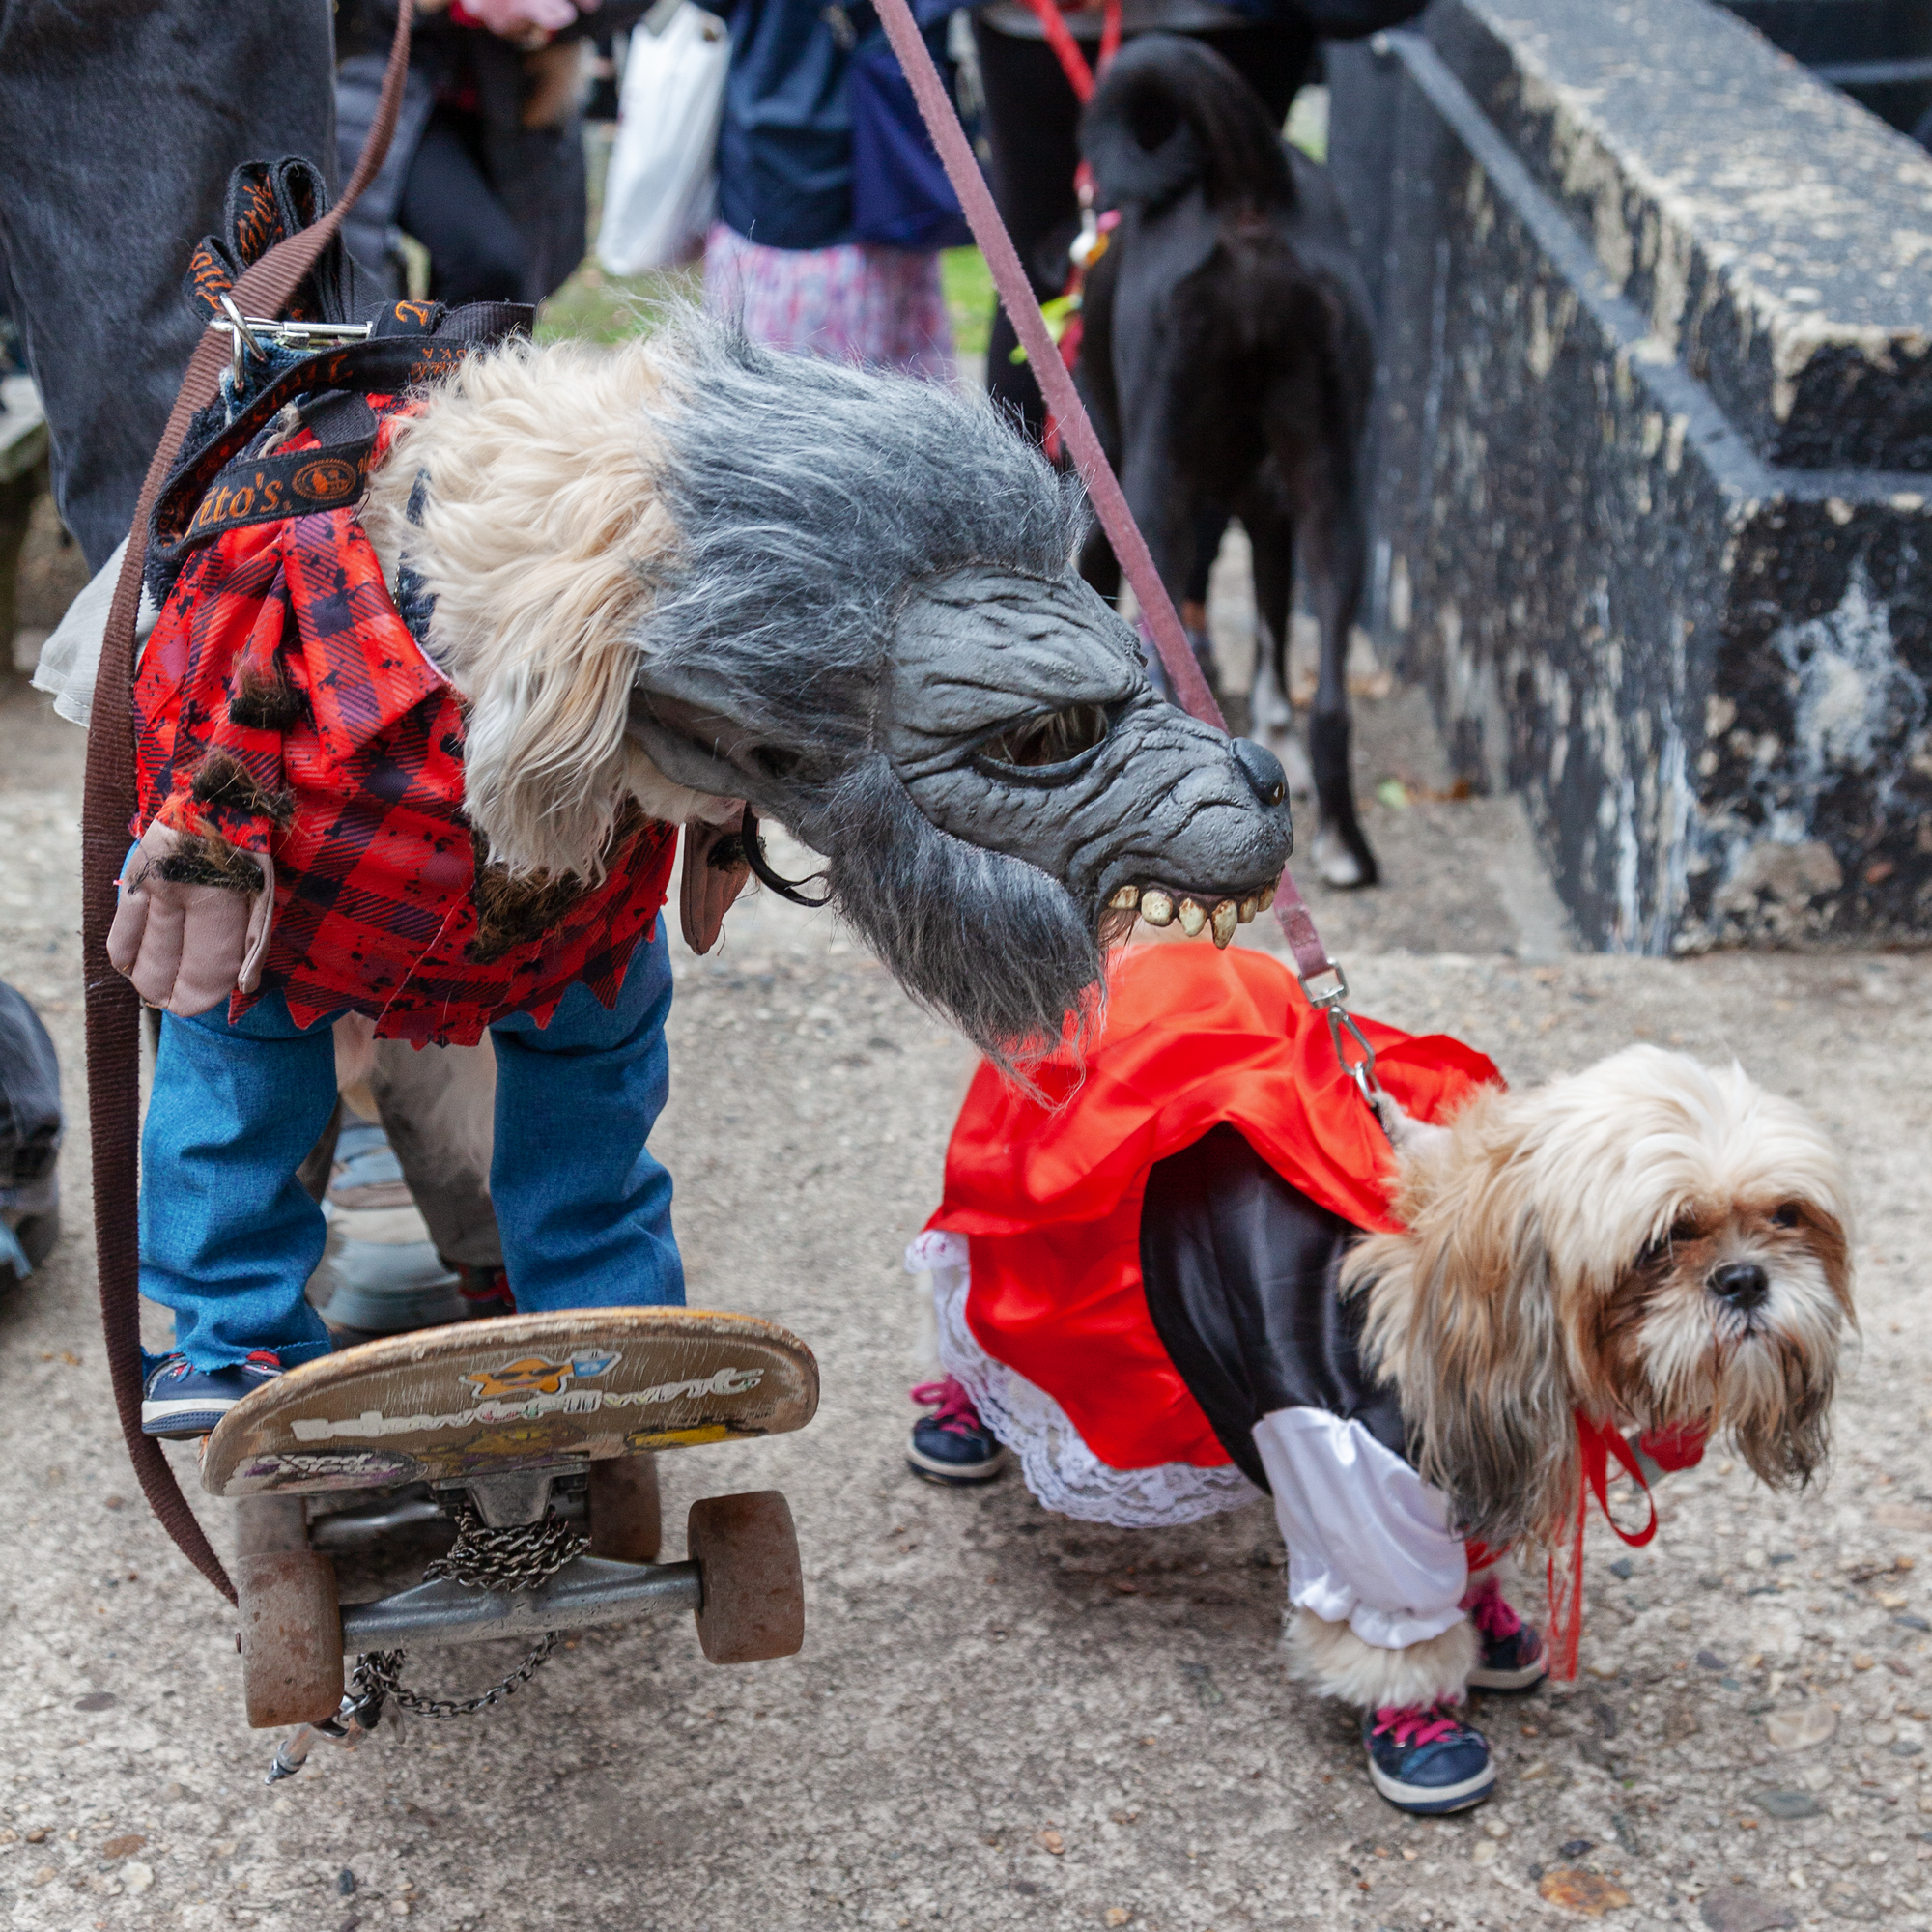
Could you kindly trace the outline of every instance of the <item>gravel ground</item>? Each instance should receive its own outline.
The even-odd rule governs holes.
[[[1284,1552],[1264,1506],[1168,1533],[1111,1532],[1046,1515],[1012,1479],[967,1496],[920,1486],[899,1461],[920,1322],[897,1256],[936,1198],[946,1128],[970,1060],[828,921],[757,900],[734,913],[722,957],[681,961],[663,1152],[673,1170],[693,1302],[774,1316],[811,1342],[825,1376],[819,1419],[800,1436],[666,1459],[668,1522],[698,1494],[776,1484],[791,1496],[805,1551],[810,1628],[798,1660],[720,1672],[682,1620],[585,1634],[503,1709],[457,1725],[415,1720],[351,1755],[321,1749],[295,1782],[263,1788],[272,1740],[242,1725],[232,1616],[148,1520],[118,1443],[94,1314],[76,956],[79,736],[21,695],[0,703],[0,973],[39,1002],[61,1045],[75,1121],[64,1162],[71,1226],[52,1262],[0,1309],[0,1624],[9,1720],[0,1753],[0,1898],[16,1927],[600,1927],[730,1932],[858,1924],[1233,1932],[1241,1927],[1531,1927],[1600,1912],[1627,1925],[1930,1924],[1931,1605],[1932,1458],[1926,1450],[1923,1179],[1932,964],[1901,955],[1725,956],[1675,963],[1574,955],[1509,802],[1442,799],[1426,717],[1410,695],[1362,700],[1359,763],[1387,885],[1316,907],[1369,1012],[1480,1043],[1519,1081],[1573,1067],[1639,1037],[1728,1056],[1816,1108],[1847,1148],[1860,1188],[1863,1343],[1845,1380],[1834,1471],[1804,1498],[1772,1498],[1722,1459],[1664,1487],[1658,1543],[1631,1553],[1594,1528],[1583,1678],[1483,1712],[1502,1771],[1496,1801],[1455,1821],[1407,1821],[1369,1791],[1349,1722],[1286,1683],[1276,1657]],[[481,1651],[425,1654],[416,1667],[430,1690],[475,1688],[515,1659]]]

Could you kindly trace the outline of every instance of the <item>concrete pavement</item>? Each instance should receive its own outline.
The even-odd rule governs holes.
[[[680,961],[670,1107],[662,1126],[694,1301],[782,1320],[819,1352],[824,1406],[803,1435],[665,1458],[668,1524],[698,1494],[772,1485],[790,1495],[805,1550],[810,1634],[796,1661],[715,1670],[683,1620],[586,1634],[499,1711],[450,1725],[416,1720],[352,1756],[320,1748],[298,1780],[263,1788],[272,1739],[242,1724],[231,1611],[174,1554],[134,1491],[113,1420],[94,1310],[76,940],[80,736],[21,696],[0,706],[0,974],[38,1001],[61,1045],[73,1119],[64,1162],[69,1229],[50,1264],[0,1308],[0,1902],[16,1927],[608,1927],[628,1932],[787,1932],[829,1926],[1001,1928],[1533,1928],[1574,1921],[1594,1882],[1613,1922],[1755,1928],[1796,1923],[1932,1924],[1932,1455],[1927,1452],[1926,1170],[1932,964],[1898,955],[1722,955],[1679,963],[1571,955],[1510,803],[1440,800],[1427,720],[1402,693],[1361,704],[1360,763],[1370,823],[1389,882],[1373,895],[1315,902],[1367,1012],[1482,1045],[1519,1081],[1572,1067],[1641,1037],[1727,1057],[1818,1109],[1848,1149],[1860,1189],[1863,1346],[1845,1383],[1833,1475],[1806,1497],[1773,1500],[1725,1460],[1667,1486],[1659,1542],[1631,1554],[1593,1528],[1585,1674],[1577,1687],[1484,1710],[1502,1766],[1497,1801],[1454,1821],[1406,1821],[1369,1792],[1350,1723],[1286,1683],[1275,1654],[1284,1551],[1264,1506],[1167,1533],[1114,1532],[1046,1515],[1010,1477],[980,1495],[924,1488],[900,1462],[919,1322],[898,1252],[935,1201],[948,1122],[970,1059],[828,921],[755,899],[733,913],[720,958]],[[412,1673],[435,1692],[475,1689],[515,1661],[482,1650],[422,1655]]]

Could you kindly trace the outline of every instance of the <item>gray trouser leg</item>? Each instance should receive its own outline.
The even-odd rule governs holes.
[[[330,0],[253,0],[230,6],[187,0],[0,0],[0,251],[9,299],[50,421],[55,497],[92,569],[99,569],[128,530],[142,479],[202,325],[181,293],[193,243],[218,227],[228,175],[240,162],[301,155],[336,181]]]
[[[503,1254],[487,1184],[494,1090],[494,1057],[487,1040],[474,1047],[414,1050],[405,1041],[379,1040],[371,1085],[387,1139],[438,1251],[447,1263],[469,1267],[500,1267]]]

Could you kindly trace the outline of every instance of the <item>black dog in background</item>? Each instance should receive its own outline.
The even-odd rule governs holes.
[[[1256,678],[1258,701],[1268,669],[1285,718],[1289,619],[1298,544],[1321,631],[1321,673],[1308,736],[1321,824],[1315,858],[1333,886],[1370,886],[1379,871],[1356,815],[1350,774],[1346,656],[1365,579],[1366,538],[1358,463],[1375,370],[1369,306],[1339,200],[1323,169],[1283,141],[1263,101],[1225,59],[1196,41],[1151,33],[1127,43],[1100,82],[1081,123],[1081,148],[1094,175],[1096,208],[1122,216],[1085,284],[1079,383],[1169,591],[1182,597],[1204,510],[1237,514],[1251,538],[1257,609],[1266,630]],[[1097,531],[1084,566],[1103,594],[1118,585],[1118,567]]]

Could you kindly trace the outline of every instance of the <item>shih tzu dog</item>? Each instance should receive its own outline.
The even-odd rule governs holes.
[[[941,1356],[985,1434],[1017,1455],[1034,1493],[1065,1513],[1131,1526],[1188,1520],[1270,1491],[1288,1551],[1290,1668],[1319,1693],[1360,1706],[1372,1781],[1394,1804],[1428,1813],[1477,1804],[1494,1784],[1487,1743],[1461,1714],[1468,1690],[1528,1690],[1547,1673],[1544,1646],[1500,1593],[1499,1557],[1574,1551],[1592,1448],[1628,1434],[1666,1467],[1683,1467],[1720,1436],[1773,1488],[1802,1486],[1823,1466],[1841,1340],[1853,1323],[1849,1195],[1842,1161],[1807,1113],[1730,1068],[1640,1045],[1542,1087],[1506,1091],[1489,1063],[1451,1039],[1408,1037],[1365,1022],[1388,1096],[1392,1143],[1336,1066],[1324,1029],[1279,964],[1248,951],[1203,956],[1160,948],[1130,954],[1117,972],[1105,1036],[1043,1106],[980,1071],[953,1132],[944,1204],[907,1264],[932,1273]],[[949,1410],[963,1465],[971,1443],[956,1400]]]

